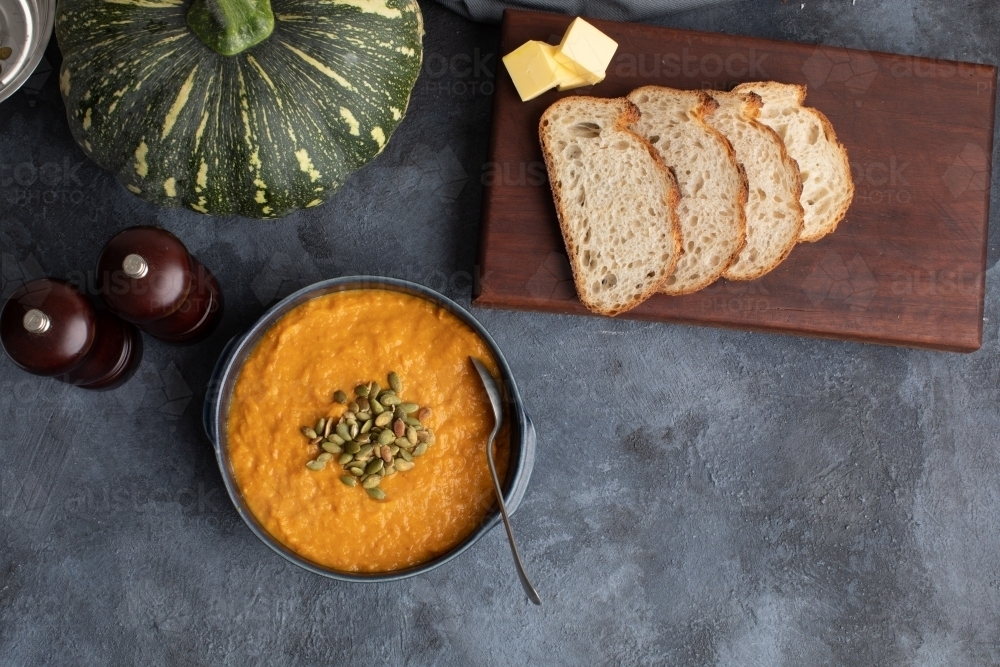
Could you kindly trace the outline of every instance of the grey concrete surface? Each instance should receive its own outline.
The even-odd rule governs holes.
[[[148,207],[87,161],[69,137],[54,75],[0,106],[0,236],[4,295],[37,272],[80,279],[112,232],[138,222],[159,224],[177,233],[219,277],[229,304],[221,329],[199,347],[173,348],[148,339],[144,364],[133,382],[110,394],[89,393],[23,374],[4,356],[0,365],[0,665],[364,665],[701,665],[734,666],[904,665],[970,667],[1000,664],[1000,403],[998,230],[994,203],[983,348],[968,356],[721,330],[475,309],[506,352],[539,432],[540,454],[528,493],[514,520],[526,563],[546,603],[538,609],[523,600],[502,531],[495,530],[448,568],[387,586],[330,582],[285,563],[255,538],[232,510],[199,422],[206,381],[225,340],[251,324],[278,297],[322,277],[363,272],[409,278],[469,303],[498,29],[474,25],[427,1],[426,63],[407,119],[381,158],[355,176],[329,204],[274,223],[206,217]],[[747,0],[665,18],[668,25],[992,63],[1000,58],[999,13],[993,0],[942,1]]]

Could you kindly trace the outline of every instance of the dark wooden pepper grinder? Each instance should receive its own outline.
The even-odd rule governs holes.
[[[187,344],[202,340],[210,334],[221,319],[223,304],[221,289],[211,272],[193,257],[178,238],[166,230],[150,226],[137,226],[123,230],[107,242],[98,260],[97,283],[103,300],[111,311],[153,336],[168,343]]]
[[[35,375],[56,377],[62,381],[88,389],[110,389],[120,386],[132,377],[142,358],[142,337],[136,327],[103,310],[96,310],[85,296],[73,286],[61,280],[42,278],[27,283],[10,296],[0,313],[0,339],[7,354],[21,368]]]

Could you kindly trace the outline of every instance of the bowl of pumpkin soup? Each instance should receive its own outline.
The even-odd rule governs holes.
[[[280,555],[309,571],[336,579],[365,582],[395,580],[428,571],[457,557],[500,522],[488,466],[486,442],[494,423],[488,397],[468,357],[480,358],[504,387],[504,419],[493,454],[509,512],[522,502],[534,461],[535,432],[504,357],[488,332],[462,306],[423,286],[392,278],[350,277],[323,281],[294,293],[270,309],[250,330],[230,341],[216,365],[204,410],[205,429],[213,445],[226,488],[238,513],[256,536]]]

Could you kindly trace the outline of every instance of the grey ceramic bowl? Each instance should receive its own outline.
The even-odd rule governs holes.
[[[303,558],[270,535],[249,510],[236,483],[229,458],[226,426],[232,392],[243,364],[260,339],[283,315],[304,302],[329,293],[361,289],[381,289],[401,292],[425,299],[449,311],[469,326],[487,343],[501,371],[505,398],[505,417],[510,423],[510,462],[504,486],[505,502],[509,512],[516,510],[523,498],[534,463],[536,442],[534,426],[524,408],[508,364],[492,337],[465,309],[449,299],[423,286],[397,279],[362,276],[326,280],[307,287],[289,296],[268,310],[246,333],[231,340],[221,354],[214,370],[203,412],[204,428],[215,449],[217,459],[227,491],[238,513],[258,538],[287,560],[307,570],[330,578],[358,582],[393,581],[423,573],[441,566],[455,558],[471,546],[500,522],[498,510],[491,512],[477,530],[452,550],[432,560],[404,570],[370,574],[338,571]]]

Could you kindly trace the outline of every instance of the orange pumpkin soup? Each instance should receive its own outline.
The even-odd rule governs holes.
[[[344,572],[388,572],[419,564],[455,548],[479,526],[495,502],[486,455],[486,441],[494,423],[487,396],[468,357],[480,357],[496,376],[500,374],[488,347],[474,331],[451,313],[424,299],[388,290],[364,289],[330,294],[313,299],[288,312],[265,333],[245,362],[234,387],[227,424],[229,453],[236,482],[251,512],[272,536],[309,561]],[[360,485],[349,487],[340,480],[345,470],[334,459],[321,471],[307,469],[305,464],[323,451],[302,435],[300,428],[322,417],[338,419],[347,408],[331,401],[335,389],[351,392],[358,383],[383,380],[392,369],[402,378],[404,399],[433,409],[427,424],[435,433],[435,443],[415,461],[415,468],[384,478],[381,485],[387,496],[382,502],[371,499]],[[495,460],[503,480],[510,450],[506,423],[498,436]]]

